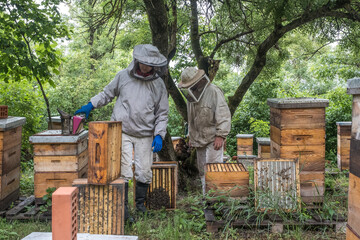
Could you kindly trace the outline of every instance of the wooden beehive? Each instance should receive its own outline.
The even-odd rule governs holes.
[[[4,119],[8,117],[8,106],[6,105],[0,105],[0,119]]]
[[[351,129],[351,122],[337,122],[337,164],[339,169],[342,170],[348,170],[349,168],[350,152]]]
[[[309,190],[309,184],[307,183],[306,187],[309,191],[302,191],[301,193],[309,192],[318,193],[318,188],[324,187],[318,180],[319,172],[325,173],[325,109],[328,105],[329,101],[325,99],[307,98],[287,98],[283,99],[268,99],[268,104],[270,107],[270,140],[271,158],[299,159],[299,164],[300,174],[310,172],[314,172],[306,175],[307,181],[318,183],[312,185],[313,190]],[[308,196],[303,196],[302,200],[306,203],[311,203],[309,201],[315,200],[322,201],[323,198],[317,194],[312,197]],[[304,181],[300,184],[303,188]],[[306,177],[299,177],[304,179]]]
[[[254,163],[254,180],[255,202],[256,208],[261,211],[281,208],[290,211],[294,211],[301,206],[300,195],[299,167],[299,163],[297,159],[276,159],[273,158],[269,159],[256,159]]]
[[[4,210],[15,200],[19,197],[20,179],[20,167],[21,147],[22,125],[24,125],[26,120],[24,117],[11,117],[11,116],[5,119],[0,119],[0,210]]]
[[[124,180],[119,178],[109,184],[103,185],[93,185],[88,183],[88,179],[76,179],[72,185],[78,187],[79,191],[79,210],[78,214],[79,220],[79,232],[82,233],[98,234],[113,235],[124,235],[124,198],[125,184]]]
[[[176,150],[176,146],[179,142],[181,138],[181,137],[174,136],[176,137],[171,137],[172,142],[174,150],[175,148]]]
[[[270,138],[260,137],[255,139],[258,145],[258,158],[270,158],[270,153],[271,155],[270,148]]]
[[[236,135],[237,141],[237,155],[253,155],[253,134],[238,134]]]
[[[241,163],[206,163],[205,184],[205,188],[206,192],[210,192],[211,196],[227,196],[235,198],[247,198],[249,194],[249,173],[244,167]]]
[[[48,130],[34,135],[30,137],[30,143],[32,143],[34,150],[34,194],[36,199],[36,203],[39,204],[42,202],[42,197],[47,194],[46,191],[48,188],[69,187],[75,179],[85,177],[87,176],[88,156],[88,143],[87,139],[88,135],[88,131],[84,131],[78,135],[61,135],[61,130]]]
[[[360,93],[360,78],[356,78],[348,80],[348,86],[347,93],[353,95],[352,116],[351,138],[350,147],[349,187],[348,196],[348,218],[346,236],[346,240],[354,240],[352,239],[360,240],[360,207],[359,203],[360,199],[360,153],[359,155],[360,147]]]
[[[48,129],[51,130],[60,130],[62,129],[61,124],[61,117],[59,116],[53,116],[52,118],[51,116],[52,127],[50,124],[49,118],[47,118],[48,125]]]
[[[121,122],[111,121],[101,121],[97,122],[89,122],[89,165],[88,180],[89,184],[97,184],[101,185],[109,183],[120,177],[121,159],[121,144],[122,126]]]

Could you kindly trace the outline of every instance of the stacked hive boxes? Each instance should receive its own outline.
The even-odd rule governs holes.
[[[238,134],[236,135],[237,141],[237,152],[238,162],[243,164],[244,165],[246,169],[253,166],[254,160],[256,157],[256,155],[253,155],[253,134]]]
[[[351,122],[337,122],[337,160],[338,168],[341,170],[345,170],[349,169],[350,150],[351,130]]]
[[[346,240],[360,240],[360,203],[359,205],[360,197],[360,153],[359,155],[360,147],[360,78],[355,78],[348,81],[348,88],[347,93],[353,95],[352,120],[351,137],[350,159],[349,180],[348,203],[348,218],[346,234]]]
[[[84,131],[77,135],[68,135],[70,136],[61,135],[61,130],[48,130],[34,135],[30,137],[30,141],[33,145],[34,149],[34,168],[35,172],[34,177],[34,186],[36,202],[37,204],[42,203],[43,196],[47,194],[46,190],[49,188],[70,187],[75,179],[85,177],[87,173],[88,155],[87,149],[88,145],[87,139],[88,135],[88,131]]]
[[[87,179],[77,179],[73,182],[73,186],[79,187],[79,232],[83,233],[100,234],[108,234],[119,235],[124,234],[124,189],[125,187],[124,180],[119,179],[121,170],[121,141],[122,127],[121,122],[109,121],[103,121],[99,122],[89,122],[89,166]]]
[[[270,150],[270,138],[260,137],[256,139],[258,146],[258,158],[270,158],[271,153]]]
[[[6,118],[0,119],[0,210],[6,209],[11,203],[13,201],[17,199],[19,195],[20,179],[20,165],[21,147],[22,125],[24,125],[26,120],[24,117],[8,117]]]
[[[304,98],[289,98],[285,99],[268,99],[268,104],[270,107],[270,120],[271,158],[285,158],[290,159],[299,158],[301,192],[302,201],[306,203],[319,202],[323,202],[324,188],[325,158],[325,109],[328,105],[328,100],[324,99]]]

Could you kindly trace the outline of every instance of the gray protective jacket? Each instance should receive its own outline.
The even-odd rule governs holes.
[[[122,131],[129,135],[137,137],[144,137],[160,135],[164,139],[166,133],[166,129],[168,118],[168,111],[169,107],[167,91],[163,80],[159,77],[153,80],[140,79],[133,77],[132,71],[134,67],[134,60],[129,66],[129,67],[117,73],[114,79],[106,86],[102,92],[95,96],[90,100],[94,107],[98,108],[107,104],[117,97],[111,118],[112,121],[122,121]]]
[[[187,103],[188,115],[188,123],[190,142],[193,147],[204,147],[210,143],[214,142],[216,135],[225,138],[230,131],[231,125],[231,115],[223,93],[220,88],[212,84],[209,84],[199,102],[195,103]]]

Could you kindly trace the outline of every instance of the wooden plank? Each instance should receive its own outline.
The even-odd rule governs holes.
[[[33,204],[35,201],[35,196],[33,195],[23,201],[15,207],[6,212],[6,215],[9,216],[14,216],[16,215],[25,209],[25,207],[26,207]]]
[[[15,168],[20,166],[21,148],[21,141],[19,144],[14,146],[15,147],[8,148],[8,149],[4,151],[0,151],[0,176],[8,173]]]
[[[349,125],[337,125],[337,134],[341,136],[351,136],[351,127],[353,126]]]
[[[81,170],[82,168],[88,164],[88,151],[83,151],[81,154],[73,156],[34,156],[34,168],[35,172],[62,172],[60,171],[69,172],[73,172]]]
[[[285,129],[308,129],[325,128],[325,108],[307,108],[300,109],[302,108],[296,109],[280,109],[270,108],[270,125],[274,126],[282,130]]]
[[[5,199],[0,200],[0,211],[2,211],[8,208],[14,201],[18,200],[20,192],[20,188],[17,189],[4,198]]]
[[[77,172],[35,172],[34,177],[34,194],[36,199],[40,198],[41,199],[45,194],[46,196],[46,189],[54,187],[56,188],[61,187],[67,187],[72,186],[73,181],[76,179],[86,177],[87,171],[87,166],[84,167],[84,168]]]
[[[350,157],[350,147],[351,137],[349,136],[341,136],[337,135],[337,153],[341,155],[349,155]]]
[[[352,114],[352,121],[351,134],[351,138],[355,140],[360,140],[360,95],[353,95]]]
[[[325,143],[325,128],[309,129],[284,129],[280,130],[280,129],[274,126],[270,126],[270,135],[271,141],[273,141],[282,146],[284,145],[291,146],[298,146],[319,145],[324,145]]]
[[[37,156],[71,156],[78,155],[84,151],[87,150],[88,146],[88,141],[86,137],[79,142],[77,143],[69,143],[49,144],[33,144],[34,150],[34,155]]]
[[[11,148],[20,144],[21,144],[22,128],[22,126],[18,126],[20,127],[13,128],[3,132],[4,131],[0,131],[0,152],[6,151],[7,150]]]
[[[351,230],[353,229],[348,227],[350,226],[347,226],[346,231],[346,240],[360,240],[360,237],[357,236],[360,236],[360,235],[356,236],[355,233]]]
[[[349,175],[349,182],[348,203],[348,225],[351,227],[353,232],[359,235],[360,235],[360,204],[359,206],[360,198],[360,178],[355,175],[351,173]]]
[[[20,166],[19,166],[8,173],[2,176],[0,176],[0,200],[2,200],[8,196],[10,194],[18,189],[19,189],[20,185]]]
[[[350,155],[350,173],[354,174],[355,176],[360,177],[360,153],[359,155],[360,149],[360,140],[352,138],[351,140]]]
[[[281,146],[271,140],[271,157],[274,158],[295,159],[299,159],[300,171],[325,171],[325,145],[298,146]]]
[[[120,169],[121,163],[120,159],[121,153],[121,122],[109,121],[102,122],[89,122],[89,166],[88,179],[90,184],[97,184],[102,185],[107,184],[112,181],[120,177]]]

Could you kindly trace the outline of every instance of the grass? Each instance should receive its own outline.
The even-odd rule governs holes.
[[[150,216],[136,216],[133,207],[133,197],[132,188],[130,185],[129,200],[132,214],[136,217],[136,222],[132,225],[125,224],[125,235],[137,235],[141,239],[211,239],[297,239],[301,240],[314,239],[345,239],[345,233],[335,233],[332,229],[324,227],[314,228],[309,228],[302,226],[294,226],[284,227],[284,232],[281,234],[274,234],[270,232],[270,226],[256,229],[245,228],[233,228],[229,225],[215,234],[206,232],[206,223],[203,210],[206,206],[204,198],[200,193],[200,188],[193,191],[184,192],[178,196],[177,209],[168,211],[164,209],[156,211],[150,211]],[[322,208],[317,211],[324,219],[330,219],[334,214],[339,213],[346,214],[347,210],[347,197],[348,179],[344,173],[340,173],[334,176],[326,176],[326,187],[325,200]],[[32,232],[51,232],[51,222],[29,221],[10,221],[0,218],[0,240],[7,239],[14,240],[21,239]],[[254,204],[254,194],[251,193],[248,207],[244,209],[240,208],[240,203],[236,201],[219,201],[213,205],[217,209],[218,219],[225,219],[230,224],[231,220],[255,218],[259,221],[264,218],[265,214],[260,212],[256,211]],[[29,195],[33,193],[33,171],[31,167],[26,166],[22,168],[21,187],[21,195]],[[303,209],[296,213],[296,221],[304,221],[310,217],[309,212]],[[295,215],[276,209],[277,213],[285,220],[294,220]]]

